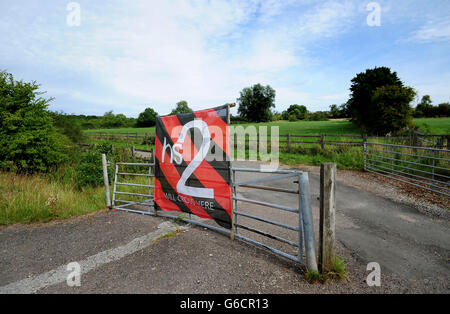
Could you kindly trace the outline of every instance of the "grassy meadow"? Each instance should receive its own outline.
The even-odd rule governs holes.
[[[261,126],[268,126],[270,131],[271,126],[279,126],[279,134],[297,134],[308,135],[331,134],[361,134],[361,131],[353,124],[347,120],[335,119],[337,120],[319,121],[304,121],[304,120],[292,122],[286,121],[277,121],[266,123],[254,123],[232,124],[232,126],[240,125],[245,127],[250,125]],[[420,131],[435,134],[450,134],[450,118],[417,118],[412,121],[418,126]],[[149,128],[128,128],[108,129],[86,130],[84,134],[96,133],[94,132],[111,133],[143,133],[155,134],[155,127],[151,127]]]

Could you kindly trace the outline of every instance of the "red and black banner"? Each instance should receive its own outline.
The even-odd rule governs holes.
[[[229,105],[183,114],[158,117],[156,123],[155,158],[155,206],[157,210],[172,211],[179,211],[193,214],[203,218],[213,219],[221,226],[230,229],[232,212],[231,189],[230,185],[231,181],[229,150],[229,130],[228,126]]]

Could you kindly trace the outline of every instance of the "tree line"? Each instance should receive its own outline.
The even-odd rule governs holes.
[[[115,114],[110,110],[102,116],[71,115],[60,112],[52,112],[47,109],[53,99],[43,97],[36,82],[15,81],[12,74],[0,70],[0,169],[14,169],[20,172],[47,171],[53,166],[67,160],[74,143],[78,143],[83,139],[82,129],[97,128],[154,127],[158,113],[149,106],[136,118],[129,118],[122,114]],[[391,69],[386,67],[376,67],[358,74],[351,80],[350,97],[346,103],[339,106],[331,105],[329,111],[309,112],[305,105],[292,104],[283,112],[274,112],[276,91],[270,86],[258,84],[243,89],[236,101],[238,105],[238,115],[231,117],[232,123],[245,122],[266,122],[276,120],[325,120],[331,118],[348,118],[365,133],[383,135],[415,128],[412,117],[450,117],[449,103],[444,103],[434,106],[429,95],[425,95],[414,109],[411,104],[416,95],[415,89],[405,85]],[[175,114],[192,112],[186,100],[177,102],[170,114]]]

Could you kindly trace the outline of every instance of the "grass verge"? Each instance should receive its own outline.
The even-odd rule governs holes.
[[[89,213],[105,208],[105,194],[104,187],[89,187],[79,190],[69,184],[63,183],[38,175],[17,175],[10,173],[0,172],[0,225],[10,225],[16,223],[22,223],[45,222],[56,219],[64,219]]]

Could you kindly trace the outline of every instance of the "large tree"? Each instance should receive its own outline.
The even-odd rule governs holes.
[[[171,115],[187,113],[191,113],[194,111],[190,108],[189,107],[187,101],[182,100],[182,101],[177,102],[176,106],[172,111],[170,114]]]
[[[398,77],[396,72],[392,72],[390,68],[386,67],[376,67],[373,69],[369,69],[362,73],[358,74],[351,80],[352,84],[350,89],[351,93],[347,108],[353,122],[359,126],[364,131],[373,134],[383,135],[407,126],[411,115],[411,110],[404,110],[414,98],[415,94],[412,88],[406,87]],[[395,116],[400,120],[393,124],[381,123],[379,121],[385,115],[386,111],[396,112]],[[385,89],[379,90],[377,96],[375,93],[379,87],[386,87]],[[387,97],[389,92],[395,93],[391,97]],[[400,99],[403,102],[399,103]]]
[[[146,108],[143,112],[139,114],[137,121],[137,126],[140,127],[151,127],[155,125],[156,123],[156,118],[158,115],[156,111],[155,111],[151,108]]]
[[[273,117],[273,112],[272,114],[271,108],[275,107],[274,101],[275,99],[275,90],[268,85],[264,87],[260,84],[256,84],[251,87],[244,88],[240,93],[240,98],[236,99],[239,105],[238,110],[239,115],[246,120],[251,121],[258,122],[262,122],[271,121]]]
[[[380,86],[374,92],[371,101],[377,109],[377,119],[374,119],[371,126],[371,130],[376,133],[381,134],[398,131],[406,127],[412,125],[412,110],[410,103],[414,98],[416,93],[411,87],[402,87],[394,85]]]

